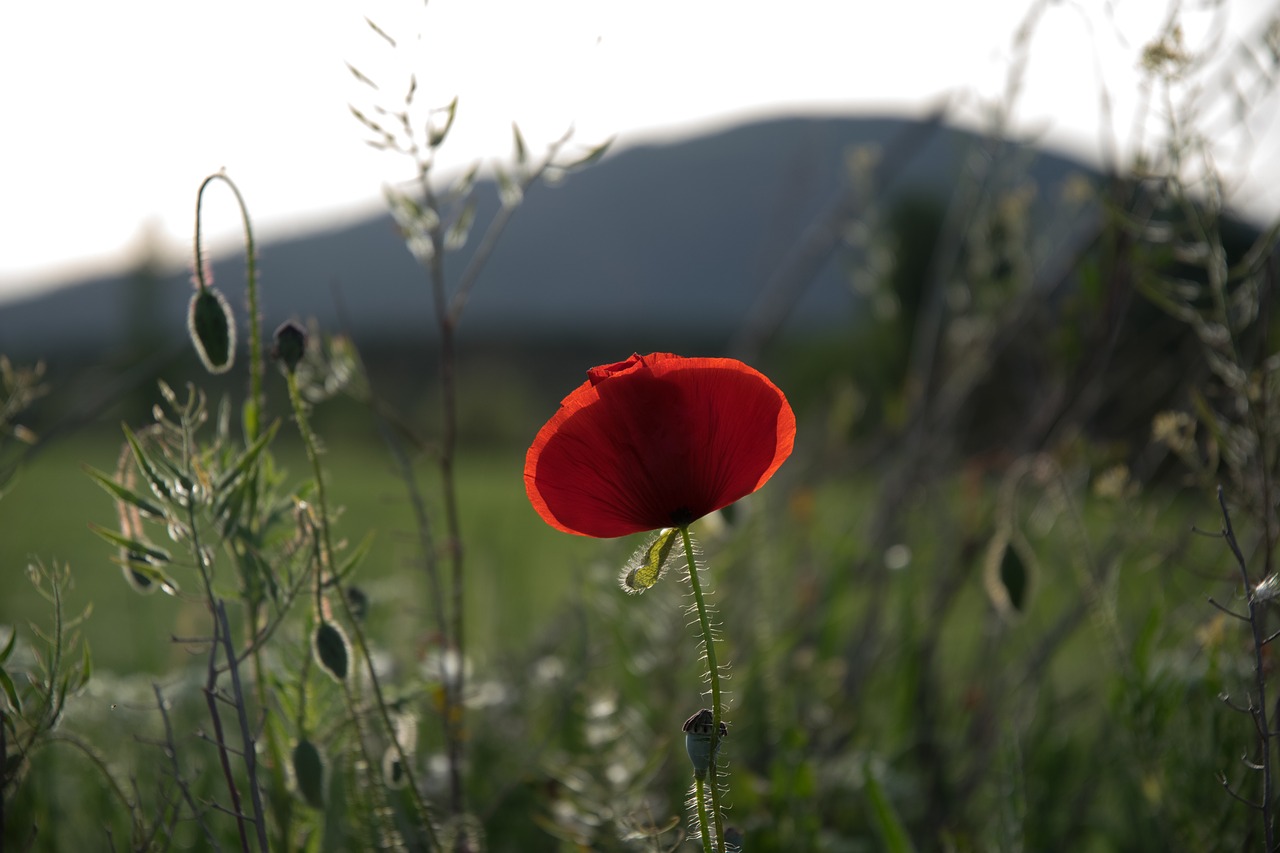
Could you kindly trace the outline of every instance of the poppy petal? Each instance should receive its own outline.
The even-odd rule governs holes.
[[[657,353],[591,369],[586,382],[565,398],[558,413],[539,432],[526,456],[525,485],[534,508],[552,527],[582,536],[609,537],[686,524],[752,493],[771,477],[793,449],[795,418],[781,391],[763,375],[739,361],[723,358],[686,358],[666,353]]]

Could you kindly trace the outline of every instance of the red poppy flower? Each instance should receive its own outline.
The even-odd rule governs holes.
[[[524,474],[527,493],[536,511],[550,526],[573,534],[606,538],[666,527],[680,527],[736,501],[763,486],[793,450],[795,416],[781,391],[761,373],[732,358],[686,358],[662,352],[589,369],[587,381],[564,399],[558,412],[539,432],[527,454]]]

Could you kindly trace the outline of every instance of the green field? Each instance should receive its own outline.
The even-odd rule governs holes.
[[[69,607],[77,611],[92,603],[93,612],[84,629],[98,667],[122,673],[159,673],[187,655],[166,640],[170,633],[198,633],[205,606],[194,590],[194,576],[179,580],[185,590],[176,599],[160,594],[140,596],[124,579],[113,548],[89,529],[89,522],[112,527],[116,519],[110,497],[83,472],[83,465],[113,472],[124,439],[116,428],[105,428],[49,444],[27,467],[0,505],[0,577],[5,593],[0,599],[0,625],[47,618],[47,605],[23,575],[31,560],[69,565],[75,584]],[[484,656],[523,646],[585,582],[613,583],[613,568],[600,575],[589,570],[598,559],[624,559],[625,548],[562,536],[546,527],[529,508],[522,481],[523,447],[466,455],[461,461],[461,502],[471,588],[469,614],[475,653]],[[428,630],[427,601],[410,500],[390,454],[365,430],[352,440],[329,437],[324,462],[333,502],[343,510],[336,531],[353,545],[368,535],[375,537],[358,576],[370,596],[386,637],[409,636]],[[282,441],[278,460],[296,483],[305,479],[309,469],[298,442]],[[416,467],[434,509],[437,485],[426,465]]]
[[[1232,600],[1231,563],[1222,541],[1191,532],[1221,523],[1209,493],[1157,489],[1112,494],[1081,455],[1033,456],[998,469],[964,467],[901,491],[902,457],[869,463],[861,451],[827,445],[810,425],[797,453],[767,490],[736,508],[732,525],[699,525],[725,626],[722,653],[732,664],[733,814],[761,850],[865,850],[904,830],[924,849],[947,837],[956,849],[1204,849],[1209,840],[1247,830],[1246,816],[1213,775],[1250,743],[1247,721],[1222,706],[1217,693],[1243,689],[1248,673],[1243,631],[1204,601],[1208,594]],[[476,687],[471,790],[494,850],[577,850],[565,839],[594,838],[591,849],[616,849],[606,834],[678,813],[684,774],[678,724],[699,701],[694,637],[685,624],[686,595],[673,577],[647,596],[630,599],[616,588],[616,573],[640,537],[604,542],[559,534],[542,523],[528,505],[521,477],[523,446],[463,453],[459,494],[467,553],[468,651]],[[177,596],[135,593],[87,523],[112,524],[111,502],[81,466],[112,470],[120,444],[110,430],[52,442],[28,466],[0,505],[4,586],[0,625],[48,624],[49,606],[21,575],[31,558],[72,567],[71,612],[93,603],[85,631],[98,670],[93,688],[72,703],[64,728],[97,738],[118,702],[146,705],[142,678],[183,696],[181,684],[200,677],[201,658],[169,636],[204,636],[209,614],[191,574]],[[341,539],[376,538],[353,582],[368,593],[370,639],[401,667],[421,663],[438,644],[408,499],[386,449],[344,416],[331,422],[323,462]],[[65,799],[47,786],[81,764],[50,749],[33,766],[26,807],[37,822]],[[421,716],[425,749],[442,746],[411,669],[402,671],[400,688]],[[282,436],[275,451],[291,482],[305,481],[307,465],[297,441]],[[429,465],[418,469],[434,524],[439,521],[437,485]],[[113,807],[91,775],[74,788],[109,814]],[[97,741],[107,761],[125,767],[121,746]],[[201,708],[178,703],[193,719],[179,724],[199,730]],[[53,838],[85,838],[66,826]]]

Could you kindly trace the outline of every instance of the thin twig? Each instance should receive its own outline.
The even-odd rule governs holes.
[[[227,811],[235,816],[242,850],[247,852],[251,849],[242,811],[239,792],[235,782],[216,699],[217,685],[217,673],[216,660],[218,648],[216,644],[210,648],[207,680],[204,692],[215,734],[215,741],[221,765],[227,784],[233,808]],[[215,617],[215,639],[221,629],[220,624]],[[209,604],[212,611],[214,605],[214,600],[210,599]]]
[[[1250,703],[1252,717],[1256,726],[1262,752],[1261,761],[1263,780],[1262,802],[1253,806],[1261,812],[1265,839],[1265,848],[1268,853],[1275,850],[1275,829],[1272,822],[1272,805],[1273,785],[1271,740],[1273,736],[1268,722],[1265,663],[1263,656],[1264,641],[1263,612],[1252,587],[1246,560],[1235,536],[1223,488],[1219,486],[1217,496],[1223,519],[1223,536],[1239,567],[1248,606],[1248,617],[1254,641],[1254,678],[1258,701]],[[1224,787],[1237,799],[1248,803],[1227,786],[1223,777]]]
[[[234,700],[241,732],[242,744],[254,814],[254,822],[258,843],[262,853],[269,853],[269,845],[266,832],[264,812],[257,775],[257,764],[255,743],[249,724],[245,700],[242,690],[234,649],[231,644],[230,629],[224,602],[219,599],[216,603],[216,617],[220,624],[220,633],[231,679]]]
[[[1227,615],[1244,622],[1249,622],[1250,620],[1248,616],[1240,614],[1223,605],[1216,601],[1212,596],[1207,599],[1209,604]]]
[[[211,849],[217,849],[217,844],[202,814],[202,810],[198,807],[182,774],[177,758],[176,744],[166,702],[158,684],[153,683],[152,687],[156,698],[157,706],[161,714],[165,732],[165,740],[161,745],[171,763],[174,781],[184,800],[191,810],[193,819],[195,819],[205,834]]]

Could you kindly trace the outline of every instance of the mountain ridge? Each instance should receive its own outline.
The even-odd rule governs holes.
[[[667,335],[696,334],[704,339],[729,340],[764,298],[771,275],[811,224],[844,195],[848,152],[860,146],[879,146],[886,157],[913,133],[928,133],[885,190],[885,198],[923,192],[943,201],[966,156],[983,138],[962,130],[904,118],[823,116],[757,121],[670,143],[649,143],[626,148],[552,186],[537,185],[528,192],[484,270],[468,304],[463,330],[468,339],[551,339],[567,336],[642,338],[656,328]],[[316,318],[322,328],[348,330],[361,346],[434,336],[430,299],[422,270],[406,249],[388,213],[259,246],[263,318],[267,329],[288,318]],[[162,271],[151,279],[129,274],[97,277],[0,307],[0,353],[37,357],[52,352],[102,353],[141,337],[158,345],[182,338],[190,271]],[[837,327],[855,317],[858,301],[835,264],[823,262],[788,318],[788,328],[802,333]],[[1042,188],[1089,169],[1055,153],[1031,149],[1027,174]],[[484,180],[477,184],[478,215],[469,245],[446,258],[455,275],[470,259],[483,228],[500,205],[496,186]],[[210,259],[215,280],[234,306],[243,304],[243,259],[234,253]]]

